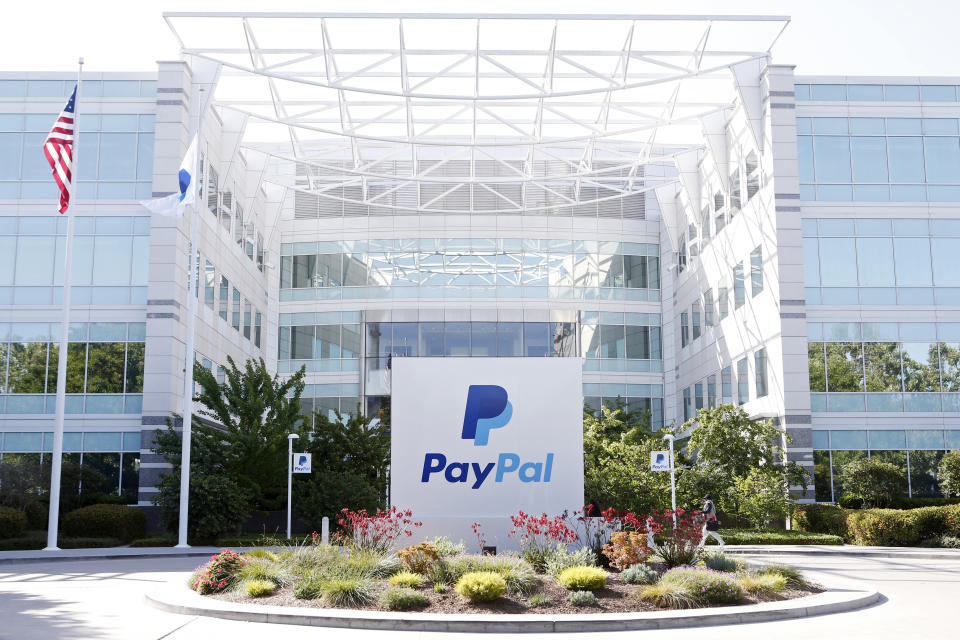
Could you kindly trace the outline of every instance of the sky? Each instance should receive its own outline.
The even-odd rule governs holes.
[[[274,11],[489,12],[763,14],[792,16],[791,23],[772,51],[774,63],[797,65],[797,75],[960,75],[957,50],[957,28],[960,23],[960,0],[772,0],[755,1],[621,0],[316,0],[309,1],[273,0],[210,0],[155,2],[148,0],[52,0],[38,1],[6,0],[0,30],[0,71],[65,71],[75,69],[78,56],[84,56],[86,71],[153,71],[157,60],[178,59],[178,45],[161,17],[162,11]]]

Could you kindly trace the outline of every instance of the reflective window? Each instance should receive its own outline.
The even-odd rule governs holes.
[[[745,304],[745,286],[743,261],[734,266],[733,271],[734,295],[734,306],[736,310]]]
[[[737,396],[737,402],[741,405],[749,401],[749,390],[748,367],[747,357],[737,361],[737,385],[738,389]]]

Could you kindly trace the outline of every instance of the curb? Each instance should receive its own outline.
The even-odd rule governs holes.
[[[164,589],[145,596],[146,602],[152,607],[172,613],[249,622],[355,629],[446,632],[501,633],[517,632],[526,633],[641,630],[726,625],[792,619],[850,611],[871,605],[880,600],[880,594],[871,587],[858,583],[810,573],[812,578],[831,583],[831,591],[791,600],[729,607],[657,612],[602,614],[559,614],[549,615],[527,614],[500,615],[404,613],[253,605],[225,602],[203,597],[179,585],[169,585]]]
[[[780,549],[767,547],[763,548],[743,549],[732,548],[728,545],[723,551],[728,554],[745,555],[788,555],[833,556],[898,559],[913,560],[953,560],[960,561],[960,554],[952,553],[923,552],[917,553],[906,551],[860,551],[832,549],[828,550],[820,549],[802,549],[790,548]]]
[[[213,553],[221,552],[222,548],[212,548],[207,550],[168,552],[170,553],[109,553],[102,555],[63,556],[59,555],[19,557],[0,557],[0,566],[8,565],[59,562],[69,562],[115,560],[161,559],[166,558],[199,558],[208,557]],[[230,547],[239,551],[244,551],[250,549],[246,547]],[[58,552],[46,552],[54,555]]]

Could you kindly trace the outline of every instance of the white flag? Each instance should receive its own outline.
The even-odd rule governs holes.
[[[195,203],[195,194],[194,181],[197,175],[196,167],[197,153],[197,137],[195,136],[192,141],[181,164],[178,174],[179,191],[162,198],[150,200],[143,200],[139,203],[153,213],[164,216],[182,218],[186,205]]]

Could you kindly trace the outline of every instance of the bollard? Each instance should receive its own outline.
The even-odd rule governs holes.
[[[324,545],[328,544],[329,540],[329,517],[322,517],[321,536],[321,541]]]

